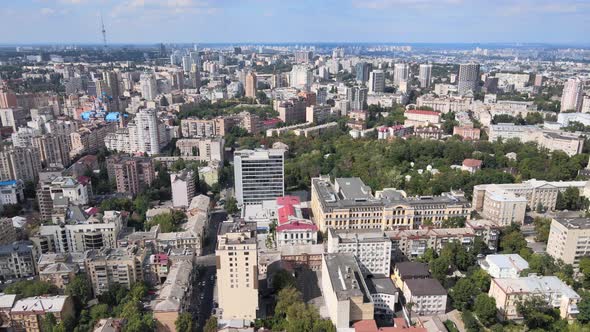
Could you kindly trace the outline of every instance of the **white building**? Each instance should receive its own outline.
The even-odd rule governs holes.
[[[583,95],[583,82],[578,78],[571,78],[565,83],[564,88],[562,93],[561,104],[560,112],[571,111],[580,112],[582,107]]]
[[[446,312],[447,292],[443,286],[436,279],[428,278],[417,278],[405,280],[403,287],[403,292],[406,303],[413,303],[411,311],[419,316],[423,316],[443,314]]]
[[[313,80],[313,76],[311,71],[307,65],[294,65],[290,73],[289,78],[290,86],[299,89],[303,90],[308,91],[311,86]]]
[[[529,268],[529,263],[517,254],[495,254],[493,255],[488,255],[483,259],[479,260],[478,265],[484,270],[493,278],[518,278],[521,272]]]
[[[281,149],[256,149],[254,150],[240,150],[234,152],[234,166],[235,194],[239,206],[259,203],[265,200],[270,200],[284,196],[284,157],[285,151]]]
[[[187,169],[185,169],[177,173],[172,173],[170,174],[173,205],[175,207],[188,207],[192,199],[195,195],[196,191],[196,175],[194,171]]]
[[[359,264],[361,271],[365,274],[373,274],[390,275],[391,249],[391,240],[380,230],[336,230],[329,228],[328,230],[327,253],[350,253],[355,256]]]
[[[408,64],[402,63],[396,63],[394,66],[394,83],[397,87],[398,86],[403,82],[407,82],[408,81],[409,73],[409,68]]]
[[[157,88],[157,82],[155,77],[153,73],[142,73],[140,79],[141,92],[143,98],[149,101],[154,100],[158,93]]]

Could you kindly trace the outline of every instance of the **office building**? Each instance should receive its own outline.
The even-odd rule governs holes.
[[[519,314],[517,307],[519,302],[534,297],[543,299],[550,306],[559,310],[561,319],[573,319],[579,311],[577,306],[580,296],[571,288],[555,276],[539,276],[533,275],[528,277],[506,278],[494,278],[492,280],[488,295],[495,299],[499,317],[505,320],[522,320],[523,317]]]
[[[361,320],[374,319],[374,314],[375,306],[362,274],[361,270],[355,258],[352,254],[340,253],[342,254],[324,254],[322,262],[322,292],[330,318],[336,329],[348,329],[351,323]]]
[[[369,93],[383,93],[385,88],[385,74],[383,70],[374,70],[370,72],[368,85],[369,89]]]
[[[354,255],[363,274],[379,275],[390,275],[391,250],[391,241],[382,231],[377,229],[359,230],[337,230],[330,228],[328,229],[327,250],[328,253],[349,253]]]
[[[13,147],[0,151],[0,180],[12,180],[19,179],[25,181],[29,181],[36,182],[39,173],[41,169],[41,164],[40,155],[37,149],[32,147]]]
[[[409,68],[408,64],[402,63],[396,63],[394,66],[394,83],[397,87],[398,86],[403,82],[407,82],[409,77]]]
[[[249,72],[246,77],[245,88],[245,96],[248,98],[256,98],[257,86],[257,77],[255,73],[253,72]]]
[[[150,186],[155,178],[155,169],[151,158],[114,155],[107,158],[107,169],[110,180],[115,180],[117,188],[117,192],[131,194],[129,195],[135,196]]]
[[[371,188],[365,185],[360,178],[336,178],[333,184],[328,177],[312,178],[311,206],[315,220],[321,231],[325,231],[329,227],[336,229],[364,229],[373,228],[385,230],[391,229],[416,227],[426,222],[440,225],[442,221],[452,217],[465,217],[469,219],[470,211],[470,205],[461,192],[444,193],[440,196],[407,197],[404,192],[389,188],[380,191],[373,196]]]
[[[48,314],[52,314],[55,319],[56,323],[61,323],[67,319],[74,318],[76,312],[72,298],[66,295],[57,295],[53,296],[38,296],[25,298],[17,300],[10,312],[11,324],[16,331],[44,331],[43,321],[46,319]]]
[[[258,264],[256,232],[256,225],[252,223],[223,222],[219,228],[216,252],[216,263],[219,307],[222,319],[239,319],[252,322],[257,318],[258,302]]]
[[[484,258],[478,261],[479,266],[489,274],[493,278],[518,278],[521,274],[521,272],[529,268],[528,262],[518,254],[495,254],[493,255],[488,255]]]
[[[474,93],[478,92],[479,88],[480,64],[461,64],[459,69],[458,82],[458,95],[464,95],[469,92]]]
[[[590,247],[587,246],[587,240],[590,235],[590,219],[583,217],[573,216],[571,217],[565,214],[555,216],[551,222],[547,248],[547,253],[554,258],[562,261],[566,264],[571,264],[577,268],[581,259],[590,255]]]
[[[356,81],[361,84],[367,82],[369,79],[369,74],[371,70],[372,66],[372,65],[366,62],[360,62],[355,65]]]
[[[193,197],[195,196],[197,188],[196,187],[196,182],[198,178],[194,171],[187,169],[185,169],[177,173],[171,173],[170,175],[172,196],[173,205],[175,208],[188,207]]]
[[[270,200],[284,196],[284,157],[285,151],[280,149],[257,149],[253,150],[240,150],[234,152],[234,168],[235,190],[236,197],[239,206],[259,203],[265,200]]]
[[[572,111],[575,112],[580,112],[582,108],[583,96],[583,82],[578,78],[571,78],[565,82],[562,94],[561,103],[561,107],[560,112]]]
[[[90,250],[85,263],[86,267],[86,272],[91,282],[92,288],[95,295],[99,295],[109,290],[111,286],[117,284],[125,288],[130,289],[133,284],[144,280],[143,275],[143,267],[142,265],[146,258],[146,250],[133,245],[126,248],[106,248],[98,250]]]
[[[423,88],[429,88],[431,84],[432,78],[432,64],[420,64],[419,69],[419,77],[420,87]]]

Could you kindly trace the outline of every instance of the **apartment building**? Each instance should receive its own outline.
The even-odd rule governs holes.
[[[167,275],[166,280],[159,291],[156,296],[155,303],[152,307],[153,315],[156,322],[156,331],[172,331],[176,330],[175,322],[179,315],[190,310],[194,279],[194,271],[192,262],[188,261],[178,261],[172,265]]]
[[[586,196],[587,181],[559,181],[551,182],[540,180],[531,179],[521,183],[509,184],[484,184],[474,186],[473,193],[472,205],[475,210],[482,213],[488,219],[496,220],[503,225],[509,224],[513,220],[516,222],[522,222],[524,213],[523,211],[524,199],[526,200],[525,208],[536,209],[539,205],[545,209],[554,210],[558,193],[563,192],[570,187],[577,188],[582,196]]]
[[[561,260],[566,264],[571,264],[577,268],[581,259],[590,255],[590,245],[588,241],[590,238],[590,218],[574,216],[571,217],[566,214],[560,214],[552,219],[550,229],[546,253],[554,258]]]
[[[11,244],[17,240],[16,228],[14,226],[11,218],[1,218],[0,221],[0,245],[6,245]]]
[[[107,158],[107,170],[109,175],[109,179],[115,179],[117,187],[117,192],[130,194],[134,196],[140,193],[151,185],[155,178],[155,170],[153,162],[151,158],[129,156],[115,155]]]
[[[105,139],[108,134],[115,132],[117,127],[115,123],[97,122],[90,122],[92,123],[85,124],[74,132],[70,134],[71,146],[70,156],[73,157],[77,155],[97,153],[96,152],[100,149],[105,147]]]
[[[461,192],[444,193],[440,196],[407,197],[403,191],[387,188],[378,192],[373,196],[371,188],[365,185],[360,178],[336,178],[332,184],[329,177],[322,176],[312,179],[311,198],[311,206],[316,223],[322,232],[330,227],[337,229],[364,229],[377,228],[382,230],[404,228],[413,228],[427,222],[439,225],[442,221],[452,217],[464,217],[469,219],[470,213],[470,205]]]
[[[389,275],[375,275],[370,277],[366,277],[365,280],[370,295],[374,304],[374,309],[375,315],[384,315],[390,318],[394,318],[395,306],[399,299],[399,290],[394,285],[392,281],[389,277]]]
[[[441,96],[427,95],[419,96],[416,101],[418,108],[425,107],[429,107],[436,111],[441,112],[445,114],[449,112],[453,112],[458,113],[463,112],[467,112],[470,108],[473,98],[467,97],[455,97],[445,96],[449,91],[448,87],[443,85],[438,84],[434,87],[444,88],[444,91],[441,90],[436,93]]]
[[[223,162],[224,146],[224,139],[220,137],[215,137],[213,138],[198,138],[180,139],[176,141],[176,147],[180,152],[180,156],[191,156],[198,157],[198,161],[216,161]]]
[[[25,181],[30,181],[34,182],[38,179],[38,175],[42,167],[40,156],[38,149],[31,147],[13,147],[0,151],[0,180],[14,180],[19,179]]]
[[[234,124],[232,118],[219,117],[209,120],[190,117],[189,118],[181,120],[181,129],[182,137],[189,138],[200,138],[207,137],[224,136],[226,133]]]
[[[253,322],[256,318],[258,307],[258,263],[256,231],[256,225],[252,223],[244,223],[240,221],[233,222],[223,222],[219,228],[216,252],[216,262],[219,305],[222,319],[239,319]]]
[[[259,203],[265,200],[269,200],[284,196],[284,157],[285,151],[281,149],[256,149],[254,150],[240,150],[234,152],[234,166],[235,194],[239,206]]]
[[[354,255],[363,274],[371,274],[390,275],[391,249],[391,241],[380,229],[352,230],[337,230],[328,228],[327,253],[350,253]]]
[[[427,278],[423,279],[419,278],[409,279],[404,282],[403,293],[405,299],[405,303],[414,303],[410,310],[418,316],[424,316],[444,314],[446,312],[447,294],[448,296],[446,289],[442,286],[438,280],[431,278]]]
[[[489,141],[493,142],[499,139],[507,140],[513,138],[518,139],[523,142],[536,142],[539,146],[547,149],[551,151],[556,151],[560,150],[571,156],[581,153],[584,145],[584,138],[577,134],[556,130],[543,129],[533,125],[515,125],[511,123],[501,123],[494,125],[490,125],[489,136]]]
[[[392,254],[395,260],[402,258],[414,258],[422,256],[427,248],[433,248],[438,254],[446,243],[457,241],[467,247],[471,247],[477,238],[483,239],[491,250],[496,250],[500,230],[500,226],[490,227],[482,227],[478,229],[472,228],[469,224],[468,227],[460,228],[435,229],[429,228],[409,230],[397,230],[385,231],[385,234],[392,240]]]
[[[461,137],[465,140],[479,140],[481,134],[481,130],[482,129],[473,127],[473,125],[466,125],[462,126],[454,126],[453,129],[453,135],[457,135]]]
[[[76,220],[66,220],[60,224],[45,224],[40,226],[37,234],[32,238],[39,246],[42,253],[53,252],[61,253],[82,252],[93,249],[112,248],[117,248],[117,239],[123,224],[123,213],[118,211],[105,211],[104,213],[89,217],[78,209],[71,209],[68,215],[76,214]]]
[[[55,317],[57,324],[69,318],[73,318],[75,314],[74,304],[72,298],[66,295],[57,295],[55,296],[40,296],[24,298],[17,301],[16,302],[10,312],[11,324],[16,331],[43,331],[43,321],[50,312]]]
[[[94,294],[99,295],[109,290],[112,285],[118,284],[128,289],[136,282],[143,281],[143,268],[142,264],[145,260],[147,252],[145,248],[141,248],[136,246],[130,246],[126,248],[106,248],[98,250],[90,250],[85,263],[87,273],[91,282]]]
[[[427,127],[431,126],[440,127],[441,125],[441,113],[437,111],[423,110],[406,110],[404,113],[405,119],[404,126],[409,127]]]
[[[177,208],[184,207],[188,207],[192,199],[196,194],[196,180],[198,179],[198,175],[194,171],[187,169],[185,169],[179,172],[170,174],[172,196],[173,206]]]
[[[72,177],[64,176],[60,176],[56,174],[50,174],[40,179],[37,191],[37,199],[39,206],[40,215],[43,220],[51,220],[54,212],[55,204],[54,203],[58,200],[77,205],[84,205],[88,204],[91,192],[91,185],[85,177],[80,177],[76,179]]]
[[[496,305],[500,318],[507,320],[521,320],[522,318],[518,312],[517,307],[518,303],[530,297],[538,297],[544,299],[551,306],[559,310],[562,319],[573,319],[578,312],[577,304],[581,297],[571,288],[555,276],[534,276],[512,278],[494,278],[491,283],[488,295],[496,300]]]
[[[5,281],[31,277],[36,275],[36,251],[32,242],[28,241],[21,241],[10,244],[0,245],[0,280]]]
[[[405,262],[398,262],[395,264],[391,278],[397,288],[404,289],[405,281],[412,279],[427,279],[431,277],[428,264],[419,262],[403,261]]]
[[[345,329],[349,328],[352,322],[374,318],[375,306],[362,274],[361,270],[354,256],[348,253],[341,253],[339,254],[324,254],[322,262],[322,292],[330,318],[336,329]]]

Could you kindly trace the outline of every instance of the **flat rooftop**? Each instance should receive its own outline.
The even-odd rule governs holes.
[[[580,217],[575,217],[561,216],[557,215],[559,216],[554,217],[554,220],[559,223],[565,227],[569,229],[590,229],[590,218]]]
[[[325,277],[329,277],[330,281],[338,299],[342,301],[355,297],[363,297],[363,303],[372,302],[362,274],[354,255],[341,253],[339,254],[325,254],[323,259],[325,260],[328,271],[328,276],[322,276]]]
[[[384,294],[395,295],[399,293],[399,291],[394,285],[392,279],[384,275],[376,275],[372,277],[365,279],[366,284],[370,294]]]

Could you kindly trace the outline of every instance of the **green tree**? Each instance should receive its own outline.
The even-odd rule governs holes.
[[[495,299],[486,294],[482,293],[476,296],[474,307],[474,311],[477,317],[482,324],[486,326],[492,326],[496,321],[496,316],[497,312],[496,303]]]
[[[433,277],[440,281],[444,285],[449,268],[450,264],[449,258],[445,256],[441,256],[431,261],[429,265],[430,270]]]
[[[65,292],[68,295],[72,296],[78,308],[85,306],[92,297],[92,288],[90,282],[85,274],[77,274],[74,278],[67,286]]]
[[[225,204],[225,208],[228,214],[233,214],[238,212],[239,210],[237,204],[237,200],[233,197],[228,197]]]
[[[31,297],[45,295],[57,295],[58,291],[57,287],[52,284],[45,282],[41,281],[29,280],[19,281],[9,285],[9,286],[4,289],[4,292],[8,294],[18,294],[24,297]]]
[[[285,288],[291,287],[295,287],[295,283],[296,281],[294,276],[289,272],[287,270],[281,269],[274,274],[272,278],[272,287],[275,291],[279,291]]]
[[[473,300],[473,296],[477,295],[478,290],[471,280],[467,278],[462,278],[450,289],[449,295],[452,300],[454,307],[462,311],[470,308]]]
[[[535,236],[536,241],[541,242],[547,243],[549,234],[550,226],[552,219],[548,218],[536,217],[534,220],[534,226],[536,233],[536,238]]]
[[[207,320],[204,327],[203,331],[206,332],[217,332],[218,321],[216,316],[210,316]]]
[[[51,332],[56,331],[57,323],[57,321],[53,313],[47,313],[41,320],[41,327],[42,331],[47,332]]]
[[[553,308],[549,306],[545,299],[538,297],[530,297],[516,304],[518,314],[522,316],[525,324],[530,329],[544,329],[554,324],[559,319],[559,315]]]
[[[586,292],[581,292],[581,300],[577,303],[579,312],[576,318],[580,323],[585,324],[590,324],[590,295],[589,293],[585,291]]]
[[[480,268],[476,268],[478,269],[473,270],[469,278],[473,283],[476,288],[481,292],[488,292],[491,282],[491,278],[489,274],[484,270]]]
[[[503,230],[500,237],[499,246],[502,253],[520,253],[522,249],[527,248],[527,243],[518,226],[514,225]]]
[[[192,332],[193,330],[193,323],[192,325],[193,320],[191,314],[187,312],[185,312],[180,314],[177,318],[175,322],[176,331],[179,332]]]

